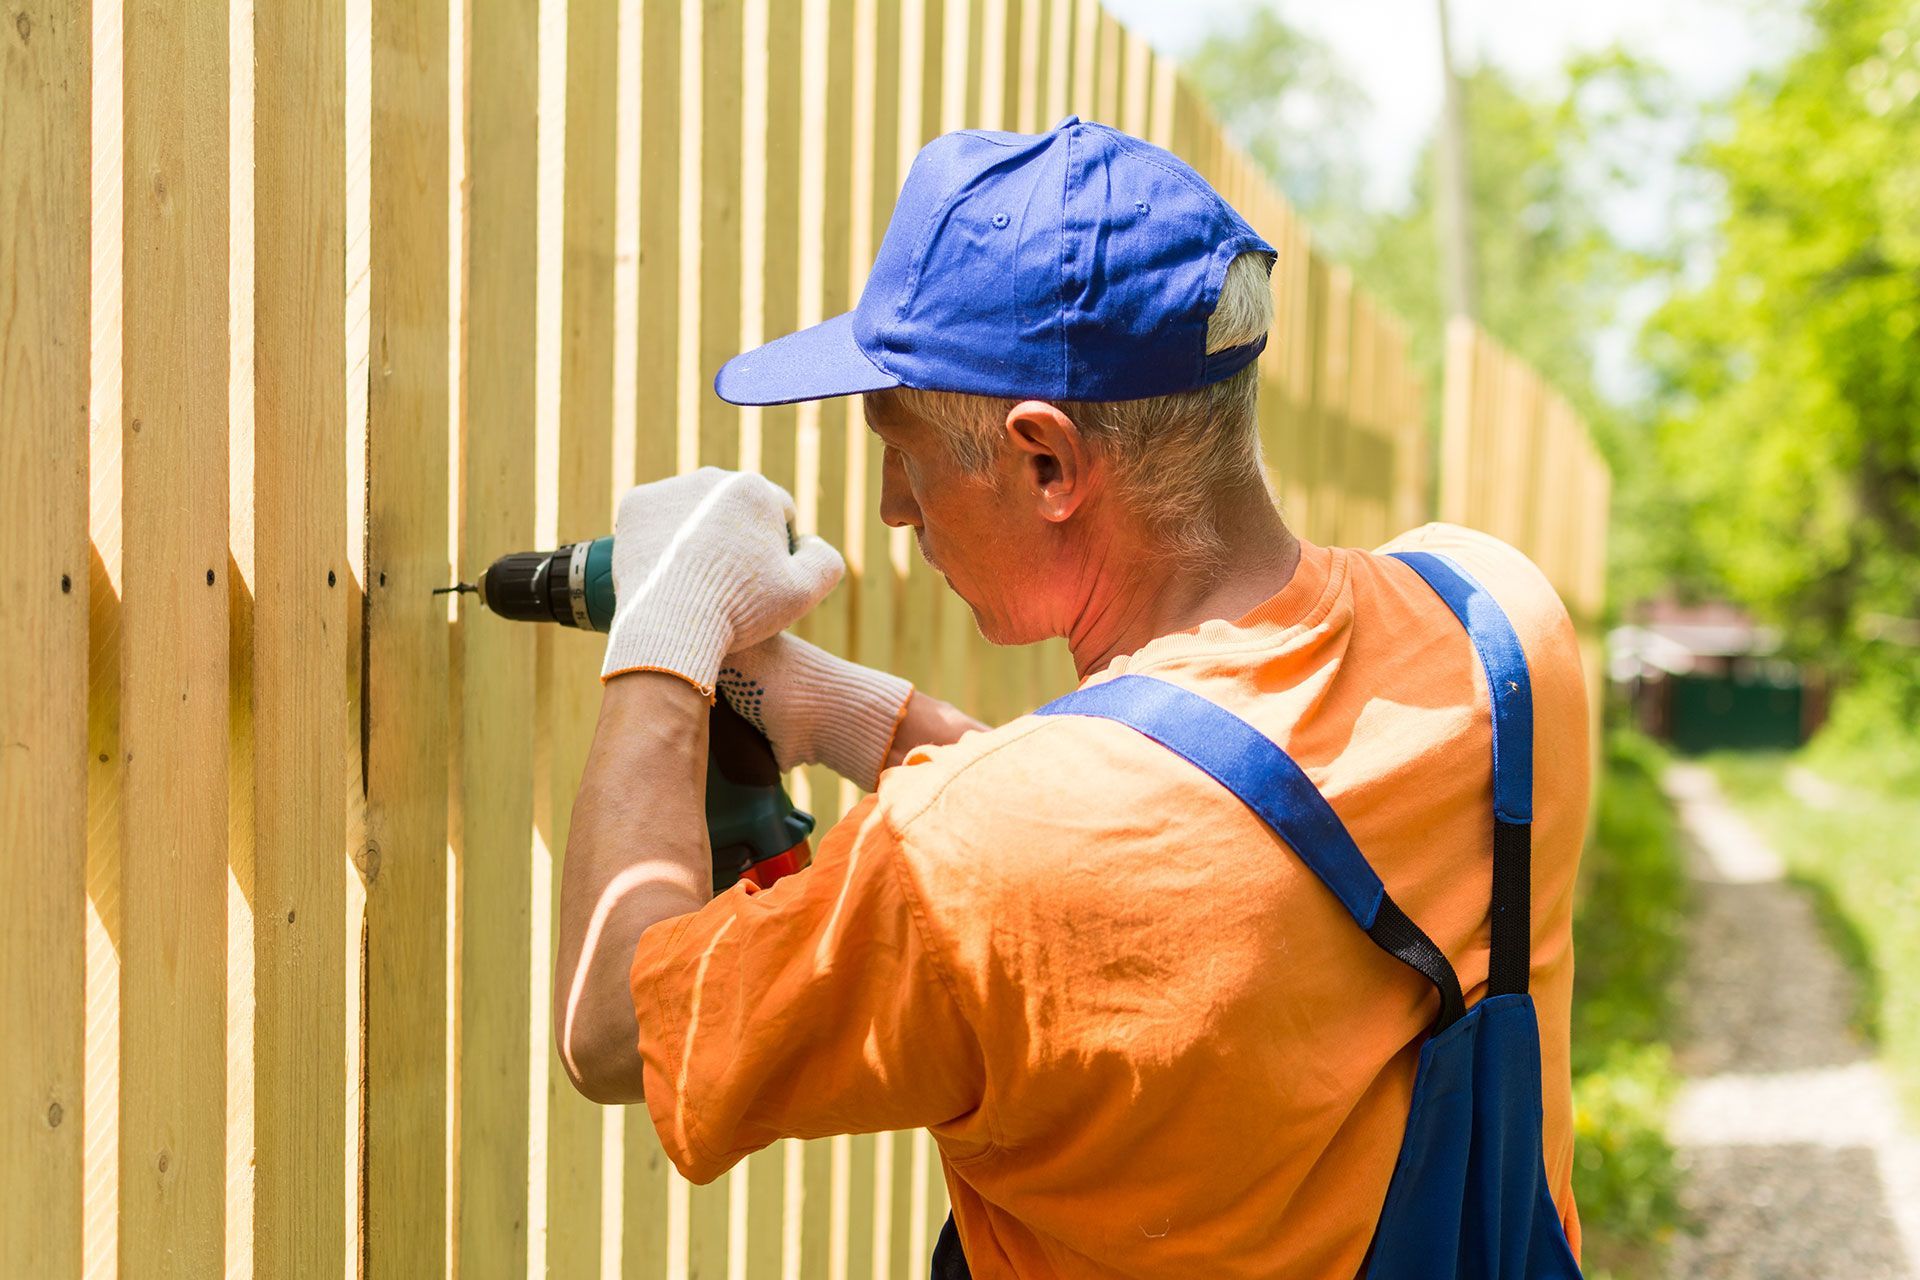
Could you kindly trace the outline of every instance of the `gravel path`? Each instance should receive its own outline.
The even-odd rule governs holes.
[[[1683,1199],[1697,1231],[1674,1244],[1668,1271],[1677,1280],[1920,1280],[1920,1141],[1905,1127],[1893,1089],[1847,1021],[1856,996],[1853,979],[1826,944],[1806,895],[1785,882],[1778,855],[1725,802],[1710,771],[1679,764],[1665,778],[1687,834],[1696,905],[1680,995],[1683,1017],[1677,1061],[1687,1080],[1668,1124],[1686,1178]]]

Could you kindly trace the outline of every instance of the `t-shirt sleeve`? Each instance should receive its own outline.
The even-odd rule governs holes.
[[[879,796],[868,796],[823,837],[811,866],[763,891],[738,884],[695,913],[656,923],[639,940],[629,973],[644,1067],[645,1100],[670,1160],[693,1183],[708,1183],[747,1155],[776,1140],[930,1126],[960,1117],[980,1105],[984,1073],[980,1045],[958,1010],[938,957],[931,951],[903,865],[898,835]]]

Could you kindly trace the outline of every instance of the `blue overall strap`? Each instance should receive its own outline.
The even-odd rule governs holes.
[[[1285,751],[1245,721],[1200,695],[1150,677],[1127,675],[1077,690],[1036,709],[1039,715],[1075,714],[1103,718],[1125,724],[1188,760],[1232,792],[1284,840],[1375,943],[1428,978],[1440,993],[1441,1009],[1435,1031],[1449,1027],[1465,1010],[1458,978],[1442,952],[1395,904],[1324,797]]]
[[[1527,992],[1531,957],[1530,918],[1530,875],[1533,774],[1533,714],[1530,679],[1524,650],[1504,610],[1476,580],[1450,558],[1431,552],[1403,551],[1389,554],[1410,566],[1441,597],[1469,633],[1488,682],[1492,719],[1492,762],[1494,826],[1493,873],[1488,997]]]

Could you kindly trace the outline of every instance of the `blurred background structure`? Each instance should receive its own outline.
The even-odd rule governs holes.
[[[1541,562],[1583,630],[1604,768],[1580,908],[1578,1183],[1594,1275],[1906,1276],[1920,1250],[1920,1157],[1901,1135],[1920,1096],[1920,741],[1920,147],[1920,0],[1626,0],[1608,7],[1449,0],[1456,110],[1444,112],[1436,4],[1043,0],[321,0],[306,6],[16,0],[0,33],[0,661],[0,899],[0,1275],[908,1276],[921,1273],[945,1194],[925,1133],[780,1144],[703,1189],[666,1168],[649,1121],[572,1095],[547,1046],[552,886],[598,697],[596,641],[573,632],[492,625],[428,594],[509,549],[603,534],[625,486],[708,462],[760,469],[795,492],[802,522],[847,551],[849,579],[807,624],[812,638],[1003,720],[1072,682],[1061,647],[995,651],[877,510],[878,452],[845,402],[738,411],[707,391],[726,355],[852,303],[913,152],[946,128],[1045,128],[1070,111],[1150,137],[1191,160],[1281,250],[1262,396],[1265,450],[1288,518],[1313,540],[1369,546],[1429,517],[1487,527]],[[797,799],[829,824],[854,797],[816,769],[793,780]],[[1787,751],[1669,755],[1764,740]]]

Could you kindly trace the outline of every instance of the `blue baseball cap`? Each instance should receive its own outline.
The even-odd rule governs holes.
[[[1192,390],[1223,379],[1255,360],[1266,338],[1208,355],[1205,335],[1230,262],[1244,252],[1275,252],[1192,168],[1167,151],[1112,128],[1070,116],[1044,135],[968,130],[939,136],[920,151],[908,174],[856,309],[738,355],[718,370],[714,391],[731,404],[772,405],[904,387],[1002,397],[1086,401],[1128,400]]]

